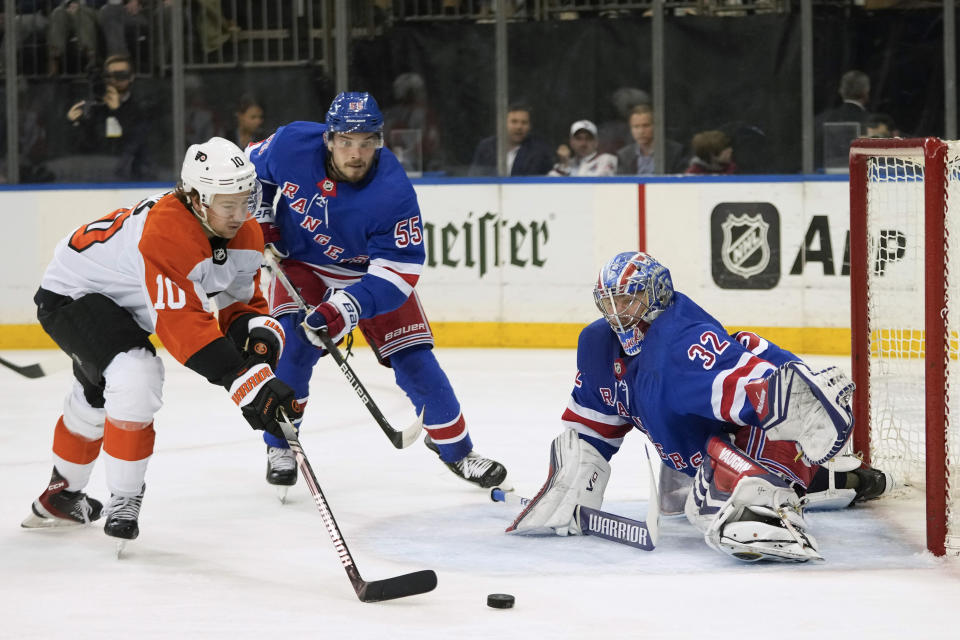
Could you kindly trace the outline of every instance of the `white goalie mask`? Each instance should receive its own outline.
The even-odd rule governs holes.
[[[249,215],[253,216],[260,206],[262,190],[253,165],[238,146],[224,138],[214,137],[204,143],[191,145],[186,152],[180,175],[182,189],[187,194],[196,189],[201,203],[201,211],[193,211],[208,230],[207,212],[213,201],[214,196],[220,194],[234,194],[250,191],[247,207]]]

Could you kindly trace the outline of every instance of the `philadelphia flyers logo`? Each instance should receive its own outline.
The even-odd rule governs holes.
[[[267,354],[268,350],[267,345],[262,342],[256,342],[253,347],[256,354],[263,356]]]

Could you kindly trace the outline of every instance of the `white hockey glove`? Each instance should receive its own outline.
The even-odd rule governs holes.
[[[322,303],[310,311],[305,317],[301,325],[308,340],[316,346],[323,348],[324,346],[317,333],[322,329],[326,328],[328,334],[334,343],[337,343],[354,329],[359,322],[360,306],[354,298],[344,290],[339,290],[332,294]]]
[[[747,383],[745,390],[760,420],[760,426],[771,440],[787,440],[797,442],[806,460],[814,464],[821,464],[836,455],[846,443],[853,429],[851,402],[855,386],[840,369],[833,366],[814,373],[803,362],[790,362],[778,368],[771,376]]]
[[[545,484],[527,506],[507,529],[507,533],[530,534],[582,535],[581,530],[574,513],[577,504],[599,510],[610,473],[610,465],[591,444],[579,438],[578,433],[568,428],[551,443],[549,474]]]

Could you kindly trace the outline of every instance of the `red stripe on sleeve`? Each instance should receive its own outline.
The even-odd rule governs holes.
[[[632,425],[628,424],[612,425],[605,423],[591,420],[582,416],[567,408],[562,415],[562,420],[581,424],[589,428],[604,438],[613,439],[623,438],[632,428]]]

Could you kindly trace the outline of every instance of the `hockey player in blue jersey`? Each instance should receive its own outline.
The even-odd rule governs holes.
[[[844,504],[876,497],[892,488],[892,479],[878,470],[839,468],[840,485],[823,464],[833,460],[845,445],[854,425],[850,405],[854,386],[836,366],[814,372],[793,354],[748,331],[729,335],[720,323],[685,295],[674,290],[668,269],[644,252],[627,252],[616,255],[601,269],[593,296],[603,317],[587,326],[579,336],[575,385],[562,419],[567,430],[552,442],[548,482],[506,531],[516,533],[553,533],[565,535],[582,533],[573,515],[575,504],[599,509],[610,473],[609,461],[634,427],[649,436],[665,467],[693,479],[683,510],[711,547],[746,561],[765,559],[799,562],[823,558],[803,516],[807,489]]]
[[[294,389],[301,404],[306,405],[312,368],[324,352],[316,332],[325,327],[333,341],[340,341],[357,326],[374,350],[380,363],[393,369],[397,383],[424,417],[425,443],[456,476],[486,488],[502,484],[507,473],[503,465],[476,453],[453,389],[433,353],[433,335],[415,289],[425,258],[422,221],[415,191],[395,155],[383,146],[383,118],[375,100],[369,93],[347,92],[335,96],[323,123],[294,122],[279,128],[264,141],[251,144],[247,150],[263,187],[264,208],[258,215],[267,246],[281,257],[283,270],[312,310],[304,317],[298,317],[298,306],[275,281],[271,290],[271,311],[287,332],[288,342],[277,367],[277,375]],[[284,439],[265,436],[268,455],[267,480],[273,485],[293,485],[297,477],[295,460]]]

